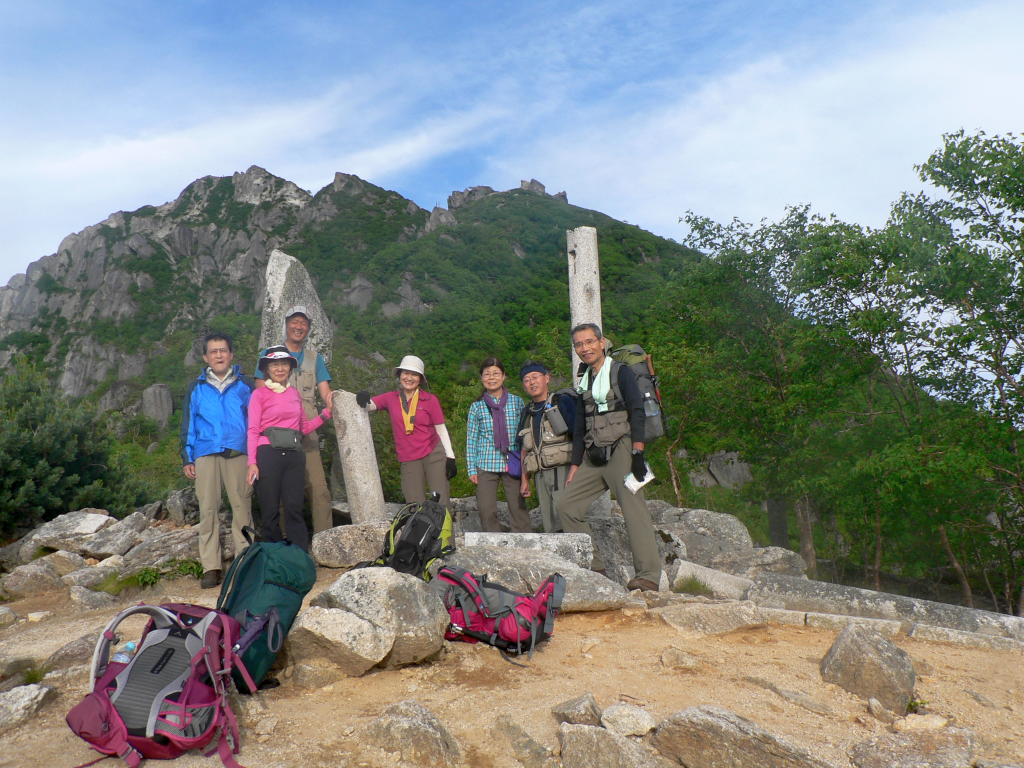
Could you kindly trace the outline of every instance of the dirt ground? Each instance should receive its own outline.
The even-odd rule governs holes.
[[[548,748],[557,745],[557,727],[549,709],[565,700],[591,691],[602,708],[619,701],[643,706],[658,720],[687,707],[706,704],[728,708],[776,735],[837,766],[849,766],[848,748],[890,729],[867,714],[864,701],[821,680],[817,665],[837,634],[829,630],[772,625],[693,640],[685,638],[652,615],[628,616],[615,611],[560,616],[554,638],[520,668],[507,662],[492,648],[455,643],[434,662],[398,670],[379,670],[314,691],[299,690],[286,680],[280,688],[258,694],[268,709],[243,728],[240,762],[251,768],[303,766],[307,768],[373,768],[396,765],[398,757],[364,745],[359,732],[388,704],[414,698],[437,715],[464,747],[464,764],[478,768],[518,767],[504,739],[490,729],[497,715],[506,712]],[[903,637],[896,641],[915,661],[919,676],[916,696],[932,711],[975,731],[981,744],[978,758],[1017,762],[1024,760],[1024,667],[1020,653],[967,648]],[[0,738],[0,766],[71,768],[99,756],[68,730],[63,716],[86,692],[87,675],[61,679],[51,676],[44,682],[57,686],[61,694],[25,726]],[[30,611],[51,610],[55,615],[38,623],[21,622],[0,632],[0,654],[43,657],[75,639],[103,627],[114,610],[84,612],[55,595],[9,603],[20,617]],[[179,578],[135,599],[214,605],[216,591],[202,591],[195,580]],[[833,716],[818,715],[742,678],[758,676],[781,688],[803,692],[833,708]],[[668,671],[659,660],[669,646],[685,650],[702,660],[694,671]],[[220,761],[193,753],[176,761],[183,768],[208,768]],[[322,569],[310,598],[334,581],[340,572]],[[141,631],[142,619],[134,618],[134,635]]]

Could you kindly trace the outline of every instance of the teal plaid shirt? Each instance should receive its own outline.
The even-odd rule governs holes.
[[[505,473],[508,469],[507,459],[495,448],[491,413],[483,401],[477,400],[472,403],[468,414],[466,455],[467,459],[467,471],[470,476],[477,475],[482,471],[497,473]],[[525,402],[516,395],[509,393],[505,409],[506,424],[510,442],[510,448],[514,447],[516,439],[516,431],[521,413]]]

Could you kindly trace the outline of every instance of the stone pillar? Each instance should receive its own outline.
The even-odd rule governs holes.
[[[566,231],[567,247],[571,326],[586,322],[595,323],[605,331],[602,320],[597,232],[596,228],[585,226]],[[572,353],[573,375],[573,383],[579,383],[576,374],[580,361],[573,349]]]
[[[597,232],[596,228],[583,226],[566,232],[567,246],[571,328],[582,322],[595,323],[605,332],[602,317]],[[610,491],[607,491],[591,504],[587,514],[588,518],[609,518],[611,514],[611,504]],[[572,353],[572,373],[574,386],[580,382],[577,373],[581,361],[573,348]]]
[[[333,345],[333,328],[321,304],[308,272],[301,262],[276,248],[270,255],[265,274],[266,283],[261,320],[262,328],[260,340],[260,349],[284,343],[284,313],[293,305],[306,306],[312,328],[306,341],[315,347],[324,358],[325,364],[330,365]]]
[[[333,394],[332,412],[347,494],[352,524],[387,521],[384,498],[368,414],[365,409],[358,406],[355,394],[342,390],[336,390]]]

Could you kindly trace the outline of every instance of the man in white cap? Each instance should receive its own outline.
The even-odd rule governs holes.
[[[307,340],[311,327],[309,313],[305,306],[297,305],[289,308],[285,314],[285,338],[284,345],[297,362],[289,380],[301,396],[307,419],[315,419],[318,413],[314,397],[318,393],[329,410],[331,407],[333,393],[329,384],[331,379],[322,356]],[[333,513],[329,491],[319,448],[319,439],[315,431],[303,438],[302,446],[305,457],[306,494],[311,510],[314,534],[333,527]],[[263,371],[258,370],[254,375],[257,387],[265,386]],[[267,351],[261,349],[260,358]]]

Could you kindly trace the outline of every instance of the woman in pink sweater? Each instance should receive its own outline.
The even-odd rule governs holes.
[[[261,510],[263,540],[270,542],[282,542],[280,514],[279,509],[283,509],[285,533],[289,541],[307,551],[309,547],[309,535],[303,516],[305,477],[305,456],[301,449],[301,437],[315,430],[332,416],[327,409],[317,418],[307,421],[300,395],[289,383],[289,377],[297,362],[283,345],[267,349],[258,364],[268,385],[256,389],[249,400],[247,445],[248,453],[248,482],[254,483]]]

